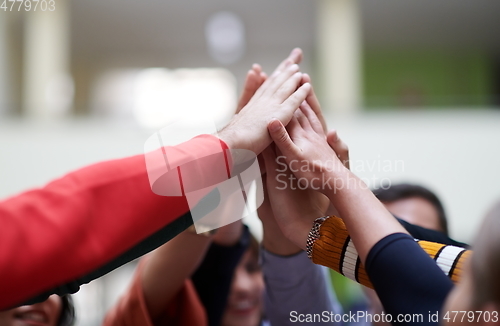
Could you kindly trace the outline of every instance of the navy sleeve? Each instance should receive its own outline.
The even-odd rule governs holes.
[[[434,230],[425,228],[415,225],[396,217],[400,223],[415,239],[428,241],[433,242],[460,247],[464,248],[469,249],[470,246],[468,244],[456,241],[450,238],[445,234],[441,232]]]
[[[366,270],[383,305],[386,313],[391,315],[394,324],[403,324],[397,320],[407,314],[412,315],[413,320],[404,324],[409,325],[438,325],[437,321],[428,320],[430,316],[440,311],[446,298],[453,286],[451,281],[428,255],[419,246],[411,236],[401,233],[396,233],[388,236],[379,241],[370,251],[365,264]]]

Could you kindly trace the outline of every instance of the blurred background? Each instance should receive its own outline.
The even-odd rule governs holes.
[[[53,11],[23,7],[0,11],[0,197],[5,198],[30,188],[41,186],[52,179],[90,163],[142,153],[145,140],[155,131],[180,118],[190,120],[181,127],[193,131],[210,118],[220,127],[231,117],[247,70],[257,61],[269,73],[295,47],[301,47],[305,55],[301,70],[311,75],[329,123],[350,146],[352,169],[372,187],[404,181],[422,184],[435,191],[444,203],[450,222],[451,235],[460,241],[471,241],[486,210],[500,195],[500,38],[500,2],[493,0],[458,1],[340,0],[261,0],[245,1],[223,0],[84,0],[56,0],[51,2]],[[135,265],[131,264],[83,287],[76,297],[79,325],[99,325],[105,311],[125,288]],[[341,283],[343,304],[349,305],[359,290]],[[248,221],[256,234],[260,234],[258,221],[254,217]]]

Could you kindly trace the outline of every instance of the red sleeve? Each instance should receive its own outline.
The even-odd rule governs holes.
[[[167,225],[189,210],[185,197],[166,197],[155,195],[151,190],[145,165],[144,154],[133,157],[96,164],[69,174],[52,182],[43,188],[30,191],[0,202],[0,310],[20,303],[42,292],[91,272]],[[214,136],[202,135],[180,145],[167,148],[171,167],[183,162],[195,161],[221,148],[226,149],[226,145]],[[206,183],[211,167],[206,164],[200,168],[196,176],[201,183]]]
[[[139,265],[135,276],[130,288],[114,307],[107,313],[102,326],[153,326],[145,301],[141,280],[141,275],[144,265],[142,260]],[[171,302],[165,309],[165,313],[161,325],[192,326],[192,325],[201,326],[206,326],[208,323],[205,310],[196,292],[194,285],[190,279],[186,279],[182,288],[171,301]]]

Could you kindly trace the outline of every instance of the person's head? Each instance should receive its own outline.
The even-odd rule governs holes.
[[[261,320],[263,309],[263,302],[264,284],[262,272],[259,263],[259,245],[256,239],[251,236],[251,242],[249,247],[243,256],[235,270],[226,308],[222,320],[222,326],[258,326]]]
[[[408,184],[400,184],[392,185],[374,190],[375,195],[386,207],[390,212],[408,222],[416,225],[435,230],[440,231],[448,235],[448,224],[443,205],[437,196],[433,192],[426,188],[418,185]]]
[[[448,297],[444,308],[442,314],[448,311],[482,311],[482,317],[476,313],[471,315],[476,325],[486,325],[488,320],[493,324],[500,324],[500,210],[500,202],[497,203],[486,216],[474,242],[474,251],[470,259],[466,265],[461,280]],[[461,325],[459,321],[445,320],[445,323],[449,325]],[[468,321],[468,315],[463,321]]]
[[[57,295],[51,295],[48,299],[40,303],[22,306],[12,309],[0,312],[0,326],[28,326],[36,324],[42,326],[70,326],[74,325],[75,317],[73,302],[70,295],[66,295],[61,297]]]

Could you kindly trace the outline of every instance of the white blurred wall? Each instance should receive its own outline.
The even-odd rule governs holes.
[[[380,113],[368,113],[348,118],[329,118],[329,126],[337,128],[340,136],[350,146],[351,164],[359,176],[376,183],[389,179],[393,182],[408,181],[422,184],[434,190],[443,201],[449,217],[452,236],[461,241],[471,241],[487,209],[500,195],[500,111],[486,110],[450,111],[411,111]],[[31,122],[24,120],[0,120],[0,197],[3,199],[28,189],[41,186],[53,179],[73,170],[94,162],[142,153],[143,144],[152,132],[140,129],[135,123],[114,123],[85,119],[51,122]],[[126,266],[106,277],[83,287],[76,297],[80,326],[99,325],[105,310],[115,302],[119,294],[125,290],[134,266]]]

